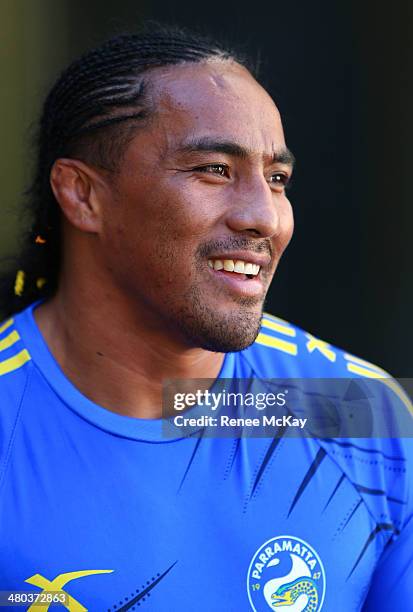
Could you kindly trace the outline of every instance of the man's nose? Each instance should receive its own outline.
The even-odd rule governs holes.
[[[280,219],[278,207],[278,199],[286,196],[282,193],[277,193],[272,191],[268,183],[264,177],[260,177],[250,181],[248,185],[244,184],[239,186],[239,189],[233,194],[234,200],[233,204],[227,214],[226,221],[229,228],[236,232],[252,234],[256,236],[271,238],[279,233],[280,229]]]

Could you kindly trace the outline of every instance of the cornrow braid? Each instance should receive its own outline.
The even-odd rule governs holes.
[[[214,58],[235,61],[245,66],[254,74],[255,70],[247,59],[202,36],[174,27],[150,24],[133,34],[123,34],[110,39],[73,62],[62,73],[46,98],[40,120],[36,142],[36,165],[33,181],[26,193],[26,211],[30,217],[30,228],[24,236],[20,254],[10,270],[3,278],[0,289],[0,312],[4,316],[20,310],[36,300],[49,297],[56,291],[60,267],[61,251],[60,208],[54,197],[50,184],[50,173],[53,163],[60,157],[76,157],[115,172],[125,149],[138,125],[153,113],[148,94],[149,71],[153,68],[189,62],[195,63]]]

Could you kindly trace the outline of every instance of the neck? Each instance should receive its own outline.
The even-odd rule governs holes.
[[[115,297],[93,286],[93,293],[85,288],[77,287],[76,293],[63,281],[56,296],[36,309],[35,318],[49,348],[65,374],[80,391],[95,403],[120,414],[141,418],[162,418],[162,396],[163,380],[171,379],[216,378],[223,363],[224,355],[185,345],[184,340],[168,330],[167,324],[143,307]]]

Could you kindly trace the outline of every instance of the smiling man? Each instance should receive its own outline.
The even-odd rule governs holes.
[[[28,591],[26,602],[35,610],[35,596],[54,593],[69,611],[146,609],[155,611],[310,610],[376,610],[410,609],[412,544],[411,445],[404,439],[321,440],[310,436],[288,437],[287,427],[268,438],[205,436],[205,431],[165,437],[162,427],[162,394],[165,379],[251,379],[376,378],[390,380],[379,368],[343,352],[284,321],[261,313],[270,282],[293,231],[293,215],[286,191],[293,170],[293,156],[286,145],[278,109],[243,61],[207,40],[176,29],[154,28],[112,39],[73,63],[60,77],[45,102],[39,130],[37,170],[28,201],[34,220],[14,275],[14,290],[3,290],[3,307],[11,315],[0,327],[0,517],[0,589],[15,599],[17,591]],[[381,402],[391,410],[395,398],[408,404],[399,388],[382,383]]]

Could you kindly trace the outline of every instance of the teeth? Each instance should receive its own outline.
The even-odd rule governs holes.
[[[246,262],[241,260],[219,260],[221,259],[214,260],[208,259],[208,267],[217,271],[223,270],[236,273],[256,276],[260,270],[260,266],[256,264],[250,262]]]

